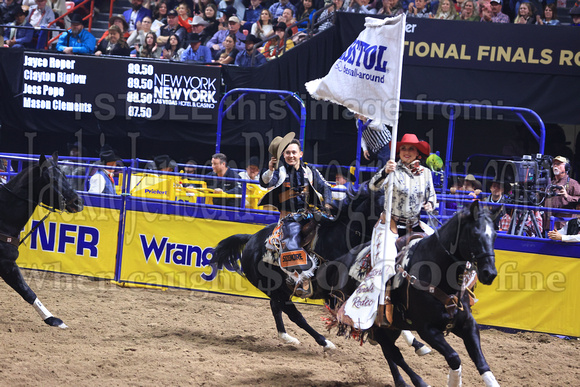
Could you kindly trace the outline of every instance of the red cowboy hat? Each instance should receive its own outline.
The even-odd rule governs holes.
[[[399,153],[401,145],[406,144],[415,146],[419,152],[425,155],[430,155],[430,148],[429,144],[425,141],[419,141],[415,134],[406,133],[403,137],[397,144],[396,149],[396,153]]]

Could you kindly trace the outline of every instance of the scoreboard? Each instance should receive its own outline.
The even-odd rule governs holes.
[[[123,116],[129,119],[137,118],[151,120],[179,120],[216,123],[220,95],[221,73],[219,66],[198,65],[160,60],[142,60],[135,58],[102,57],[36,52],[25,52],[22,74],[22,107],[26,109],[62,111],[81,114],[92,114],[98,119],[105,120],[117,116]]]

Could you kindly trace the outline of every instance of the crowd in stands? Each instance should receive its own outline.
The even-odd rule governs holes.
[[[310,32],[322,31],[333,25],[335,12],[348,12],[393,17],[404,13],[409,17],[499,23],[559,25],[555,0],[422,0],[222,0],[217,3],[213,0],[131,0],[131,8],[120,15],[113,16],[109,21],[109,28],[98,40],[84,28],[84,13],[74,13],[64,18],[59,25],[69,30],[59,36],[55,50],[66,53],[74,53],[144,57],[198,63],[234,64],[240,66],[258,66],[282,55],[307,37],[306,30]],[[0,5],[0,23],[9,26],[3,30],[4,46],[43,49],[48,42],[49,30],[41,29],[9,28],[13,26],[45,27],[67,11],[63,0],[4,0]],[[573,25],[580,25],[580,4],[576,4],[570,11]]]

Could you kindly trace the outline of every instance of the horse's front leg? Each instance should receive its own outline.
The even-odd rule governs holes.
[[[300,344],[300,341],[296,338],[288,334],[286,331],[282,316],[282,306],[285,301],[280,300],[274,297],[276,296],[271,294],[270,305],[273,316],[275,320],[276,328],[278,333],[278,337],[286,344]]]
[[[479,329],[475,320],[471,314],[470,314],[461,327],[456,327],[453,332],[462,338],[468,353],[482,377],[486,387],[499,387],[499,384],[495,378],[482,352]]]
[[[40,301],[24,279],[19,268],[14,261],[8,260],[0,260],[0,275],[8,285],[14,289],[20,296],[30,304],[34,306],[35,309],[47,325],[60,327],[61,328],[67,328],[63,321],[53,316]]]
[[[417,330],[421,338],[427,342],[431,347],[442,354],[447,362],[450,368],[448,376],[448,387],[459,387],[462,385],[461,374],[461,359],[457,353],[446,341],[442,332],[433,327],[426,327]]]

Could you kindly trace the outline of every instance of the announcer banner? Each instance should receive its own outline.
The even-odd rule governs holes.
[[[75,214],[61,213],[51,213],[48,218],[40,222],[47,212],[44,208],[38,207],[21,234],[21,238],[28,234],[31,229],[36,227],[20,247],[19,252],[18,265],[25,268],[35,269],[109,279],[114,279],[117,248],[117,236],[119,224],[119,210],[86,206],[83,211]]]
[[[479,301],[473,306],[473,313],[478,323],[495,326],[573,336],[580,336],[580,309],[576,307],[580,301],[580,259],[508,251],[496,250],[496,265],[498,274],[492,286],[477,285],[475,293]]]
[[[150,60],[124,59],[78,55],[74,56],[39,52],[25,52],[22,65],[22,108],[34,110],[46,110],[76,113],[81,117],[86,114],[94,115],[98,120],[106,120],[116,116],[123,116],[129,119],[168,120],[180,120],[216,123],[221,81],[219,67]]]
[[[177,215],[164,215],[135,211],[127,211],[125,224],[132,229],[125,232],[120,276],[119,280],[134,283],[201,290],[256,297],[264,297],[264,294],[259,291],[244,278],[235,273],[231,267],[220,271],[209,266],[214,248],[220,240],[234,234],[253,234],[265,226],[207,219],[185,217]]]

